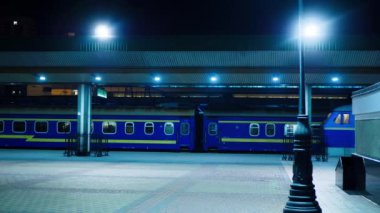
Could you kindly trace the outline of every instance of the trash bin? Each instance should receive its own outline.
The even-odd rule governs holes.
[[[366,187],[365,183],[366,181],[366,175],[364,162],[363,158],[359,157],[352,156],[350,157],[340,157],[340,159],[337,165],[335,170],[336,176],[336,185],[344,190],[351,190],[364,191]]]

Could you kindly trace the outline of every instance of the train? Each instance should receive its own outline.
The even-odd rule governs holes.
[[[338,107],[328,114],[327,117],[323,123],[323,138],[324,142],[328,148],[329,154],[335,156],[344,156],[342,155],[350,156],[354,152],[355,148],[355,118],[352,112],[352,105],[346,105],[344,106]]]
[[[292,137],[296,128],[296,113],[283,110],[241,111],[225,111],[205,110],[199,111],[192,109],[116,108],[111,109],[93,109],[91,125],[91,131],[92,137],[99,137],[106,138],[108,142],[108,149],[115,150],[151,150],[180,151],[263,152],[286,152],[288,148],[283,139],[287,137]],[[0,147],[17,148],[32,148],[63,149],[67,146],[65,142],[68,138],[77,134],[77,118],[75,109],[53,108],[0,108]],[[324,141],[328,148],[337,149],[352,149],[354,145],[354,120],[350,107],[340,107],[331,112],[328,116],[314,115],[312,127],[320,127],[324,136]]]

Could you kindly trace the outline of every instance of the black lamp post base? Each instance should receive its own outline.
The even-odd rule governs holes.
[[[321,208],[316,200],[316,195],[313,182],[312,184],[312,175],[311,148],[311,131],[310,126],[308,122],[308,116],[301,114],[296,118],[298,118],[297,127],[295,133],[295,140],[293,149],[294,153],[293,176],[293,182],[290,186],[289,200],[283,210],[284,213],[292,213],[296,212],[311,213],[318,213],[322,212]]]
[[[315,206],[309,206],[309,204],[303,205],[305,206],[301,206],[298,204],[294,206],[286,206],[283,211],[285,213],[320,213],[322,212],[321,207],[320,209],[317,203],[316,205],[318,206],[313,205]]]
[[[85,152],[81,151],[83,152],[78,151],[76,154],[76,156],[90,156],[90,152],[84,151]]]
[[[290,193],[289,200],[286,204],[285,208],[283,210],[284,213],[293,213],[297,212],[310,213],[321,213],[322,211],[316,199],[315,193],[314,186],[300,185],[292,184],[291,187]]]

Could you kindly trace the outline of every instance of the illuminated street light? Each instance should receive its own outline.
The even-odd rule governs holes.
[[[311,41],[316,40],[321,41],[319,40],[323,39],[325,32],[326,32],[325,25],[322,21],[316,18],[310,18],[305,20],[304,20],[302,28],[303,28],[302,35],[302,39],[305,41]]]
[[[325,20],[322,16],[318,16],[314,15],[312,16],[304,17],[302,21],[299,21],[294,30],[294,38],[298,39],[302,38],[304,44],[311,44],[315,42],[319,42],[325,39],[327,36],[329,29],[329,22]]]
[[[102,79],[102,77],[100,76],[95,76],[95,80],[97,81],[101,81]]]
[[[96,26],[94,32],[94,37],[100,40],[107,40],[113,37],[113,33],[111,27],[106,24],[100,24]]]

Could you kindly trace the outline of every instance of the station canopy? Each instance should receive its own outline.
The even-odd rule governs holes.
[[[154,84],[169,85],[280,85],[297,85],[299,80],[298,68],[299,64],[297,47],[296,42],[279,37],[251,36],[226,36],[222,37],[204,36],[187,36],[185,37],[147,37],[123,39],[117,39],[106,42],[100,42],[82,38],[38,39],[27,38],[9,39],[0,39],[3,48],[0,52],[0,83],[4,84],[13,83],[39,83],[39,76],[44,75],[48,83],[92,83],[100,79],[102,84],[125,84],[148,85]],[[365,39],[358,37],[347,37],[345,38],[335,38],[327,42],[310,45],[306,45],[304,53],[306,78],[306,83],[313,85],[368,85],[380,81],[380,43],[377,38]],[[339,81],[332,82],[333,77]],[[215,81],[209,81],[213,76]]]

